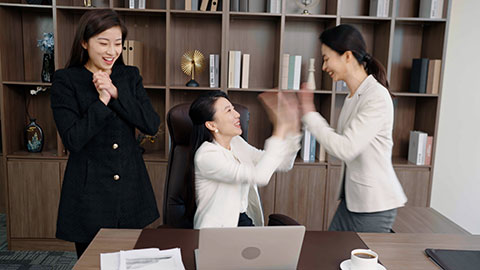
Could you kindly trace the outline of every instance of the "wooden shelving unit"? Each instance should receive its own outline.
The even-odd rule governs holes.
[[[162,209],[163,191],[169,148],[169,136],[165,121],[168,110],[177,104],[193,101],[197,96],[208,90],[208,72],[201,73],[196,79],[201,85],[196,88],[183,86],[188,80],[179,67],[180,57],[187,49],[198,49],[207,56],[212,53],[219,54],[221,59],[220,89],[227,92],[233,102],[246,105],[250,110],[249,143],[262,149],[265,139],[271,135],[272,126],[256,96],[263,91],[280,91],[282,54],[286,53],[302,55],[302,82],[307,80],[308,58],[316,58],[316,78],[315,105],[334,128],[347,92],[336,91],[334,82],[321,69],[322,61],[319,36],[325,29],[344,23],[356,25],[364,36],[370,53],[386,66],[395,106],[393,164],[412,206],[429,206],[433,166],[416,166],[407,162],[409,130],[423,130],[436,138],[441,89],[439,94],[414,94],[408,92],[412,59],[420,57],[445,59],[447,33],[451,1],[444,1],[444,13],[442,19],[430,19],[418,18],[420,0],[390,0],[389,18],[368,17],[369,0],[323,0],[311,10],[312,15],[302,15],[294,1],[282,1],[282,14],[272,14],[265,12],[229,12],[230,1],[222,0],[223,10],[214,12],[175,10],[175,2],[184,0],[147,0],[143,10],[125,8],[123,0],[102,0],[100,5],[116,9],[129,29],[128,39],[142,41],[144,48],[142,77],[145,87],[154,107],[162,119],[160,134],[153,143],[146,141],[144,157],[156,193],[159,209]],[[9,247],[13,249],[73,249],[71,244],[55,239],[56,216],[63,175],[68,155],[57,133],[50,106],[50,94],[48,90],[31,97],[28,91],[36,86],[49,87],[51,83],[41,83],[42,53],[36,45],[44,32],[53,32],[55,37],[55,69],[63,68],[67,61],[79,18],[89,9],[79,0],[53,0],[53,5],[28,5],[25,0],[0,0],[0,26],[3,30],[0,39],[0,80],[2,151],[1,157],[5,191],[5,202],[7,211]],[[327,162],[304,163],[298,159],[292,172],[274,174],[269,185],[261,189],[262,199],[266,216],[273,212],[286,214],[296,219],[311,230],[323,230],[327,228],[337,205],[335,194],[338,184],[341,163],[330,156]],[[249,89],[229,89],[227,83],[228,53],[231,49],[251,54]],[[27,123],[26,107],[28,97],[28,110],[45,132],[44,152],[36,154],[28,153],[23,144],[23,130]],[[160,219],[151,226],[162,224]],[[442,77],[445,64],[442,60]],[[266,6],[266,0],[254,0],[262,2]]]

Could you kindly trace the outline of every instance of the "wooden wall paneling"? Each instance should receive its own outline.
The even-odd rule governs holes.
[[[5,160],[3,156],[4,155],[0,155],[0,213],[1,213],[5,214],[7,210],[7,198],[8,200],[7,193],[7,186],[5,174],[5,167],[4,169],[5,164]]]
[[[267,226],[269,218],[268,220],[269,215],[275,213],[275,198],[276,178],[276,174],[274,174],[271,178],[267,186],[261,187],[258,188],[261,200],[263,210],[265,226],[266,224]]]
[[[67,65],[71,54],[71,50],[78,21],[85,11],[70,10],[56,9],[57,13],[57,27],[55,41],[55,57],[56,69],[63,68]]]
[[[392,154],[395,157],[401,157],[406,159],[408,155],[408,151],[410,131],[415,129],[415,116],[416,110],[415,110],[417,99],[414,97],[394,97],[394,117],[393,140],[394,144]]]
[[[3,153],[7,155],[11,154],[14,152],[23,151],[25,150],[24,143],[23,129],[25,128],[25,107],[24,90],[19,86],[11,86],[3,85],[4,107],[4,125],[5,134],[1,134],[6,137],[6,145],[4,145]]]
[[[161,216],[155,221],[148,226],[148,228],[156,228],[163,223],[163,204],[164,190],[166,175],[167,165],[166,163],[146,162],[146,166],[155,195],[157,203],[157,207]]]
[[[429,195],[429,188],[430,168],[417,168],[413,167],[411,168],[395,168],[395,171],[400,182],[408,199],[406,206],[420,206],[425,207],[429,205],[428,197]]]
[[[250,65],[249,88],[271,89],[278,86],[278,77],[279,63],[278,59],[279,51],[279,42],[278,38],[280,35],[279,31],[281,22],[279,17],[264,18],[258,19],[253,19],[242,17],[234,17],[230,16],[230,29],[228,45],[228,51],[235,50],[239,50],[242,54],[250,54]]]
[[[161,120],[160,121],[159,131],[157,132],[157,136],[154,143],[147,140],[142,146],[146,150],[144,154],[144,159],[146,155],[152,154],[155,155],[160,155],[164,158],[166,153],[165,144],[166,123],[165,118],[166,120],[165,97],[165,90],[161,89],[147,89],[147,93],[155,110],[158,114]]]
[[[330,94],[315,94],[314,96],[314,100],[315,106],[318,112],[330,123],[331,113],[332,95]]]
[[[250,114],[248,138],[248,142],[252,145],[260,149],[263,149],[265,140],[271,136],[272,132],[272,125],[268,117],[266,112],[263,107],[258,100],[258,93],[254,92],[230,91],[228,92],[230,100],[234,103],[242,104],[248,108]]]
[[[421,98],[417,98],[415,112],[415,122],[414,129],[422,131],[428,133],[429,136],[433,136],[435,131],[436,118],[438,98],[436,97],[429,98],[425,98],[419,97]]]
[[[420,0],[396,0],[397,7],[397,17],[418,17],[419,14]]]
[[[397,21],[395,25],[394,40],[393,48],[394,52],[392,56],[392,65],[390,90],[393,92],[408,92],[410,81],[410,76],[412,61],[412,59],[421,57],[422,41],[423,29],[418,24],[402,23]]]
[[[127,39],[141,41],[143,44],[143,67],[141,71],[144,85],[152,84],[165,86],[166,82],[165,76],[166,56],[166,15],[161,13],[134,15],[122,12],[123,18],[127,27],[128,31]],[[172,63],[179,63],[179,58],[178,61]]]
[[[55,234],[58,206],[60,195],[60,180],[59,173],[60,171],[59,162],[20,161],[8,161],[7,167],[8,173],[9,210],[10,238],[55,238]]]
[[[292,55],[302,55],[302,63],[301,82],[306,82],[308,77],[309,61],[310,58],[315,58],[315,80],[317,90],[332,90],[332,79],[324,72],[322,70],[323,59],[321,49],[321,44],[319,37],[322,32],[327,29],[335,26],[335,19],[306,20],[301,18],[286,18],[284,40],[284,53]]]
[[[0,46],[2,58],[1,65],[2,63],[2,77],[3,81],[24,81],[24,63],[23,46],[22,23],[22,15],[21,10],[14,8],[0,7],[0,26],[2,29],[2,35],[0,35],[0,42],[3,46]]]
[[[197,90],[194,88],[192,89],[180,90],[176,89],[174,90],[170,90],[170,109],[179,104],[187,103],[191,104],[196,98],[207,91],[208,90]]]
[[[339,13],[343,16],[368,16],[369,14],[369,5],[370,1],[368,0],[353,0],[355,1],[347,0],[343,0],[341,3],[341,13]]]
[[[24,81],[41,82],[41,75],[44,51],[43,53],[37,45],[37,41],[43,38],[43,33],[53,33],[53,27],[52,10],[35,9],[35,10],[26,9],[22,11],[22,24],[24,60]]]
[[[422,57],[433,59],[442,59],[443,55],[445,31],[446,22],[440,22],[438,23],[430,23],[423,26],[424,32],[423,30],[422,49]]]
[[[170,68],[171,86],[184,86],[191,79],[181,69],[180,63],[182,55],[187,51],[196,49],[202,52],[205,57],[205,68],[203,72],[195,75],[195,80],[203,87],[209,87],[209,74],[208,70],[209,60],[209,54],[221,54],[222,24],[222,20],[221,15],[190,17],[179,14],[172,14],[171,29],[172,27],[171,37]],[[197,30],[202,28],[202,32]],[[225,62],[225,59],[220,60]]]
[[[305,225],[308,230],[323,230],[324,207],[326,186],[326,167],[322,166],[296,165],[292,170],[286,173],[277,173],[275,204],[275,212],[286,215],[296,220],[301,224]]]
[[[341,172],[341,166],[328,166],[327,178],[326,191],[324,221],[324,229],[327,230],[332,220],[340,202],[338,197],[339,191],[341,187],[341,178],[340,180]]]

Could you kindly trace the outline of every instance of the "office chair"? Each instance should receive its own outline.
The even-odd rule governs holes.
[[[163,209],[163,227],[186,228],[193,228],[193,218],[186,214],[189,208],[188,201],[189,195],[189,176],[185,174],[187,162],[191,148],[190,145],[190,136],[192,129],[192,123],[188,114],[189,110],[190,104],[179,104],[170,109],[167,115],[167,123],[170,134],[171,142],[171,147],[169,155],[165,185]],[[235,108],[240,115],[240,119],[242,130],[242,137],[247,140],[248,134],[249,110],[244,106],[239,104],[233,104]],[[273,214],[269,216],[269,225],[299,225],[296,221],[286,216],[279,214]]]

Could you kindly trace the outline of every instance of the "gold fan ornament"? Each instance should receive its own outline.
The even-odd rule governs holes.
[[[194,87],[198,87],[199,86],[198,82],[195,81],[195,75],[200,73],[204,70],[205,66],[204,61],[205,63],[205,58],[203,54],[198,50],[189,50],[182,55],[181,62],[181,66],[182,70],[186,75],[191,76],[191,80],[190,81],[186,83],[186,86]]]

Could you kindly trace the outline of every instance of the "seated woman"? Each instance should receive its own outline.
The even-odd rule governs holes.
[[[239,113],[235,110],[225,93],[221,91],[209,91],[195,100],[190,107],[189,115],[193,123],[192,146],[194,161],[194,182],[193,186],[197,208],[194,217],[194,228],[217,227],[264,226],[263,214],[257,186],[266,186],[275,171],[286,171],[292,168],[297,153],[300,147],[299,111],[291,106],[287,106],[289,96],[279,95],[277,104],[276,95],[265,93],[260,95],[260,99],[263,103],[273,124],[273,135],[265,141],[265,151],[259,150],[249,144],[240,136],[242,132]]]

